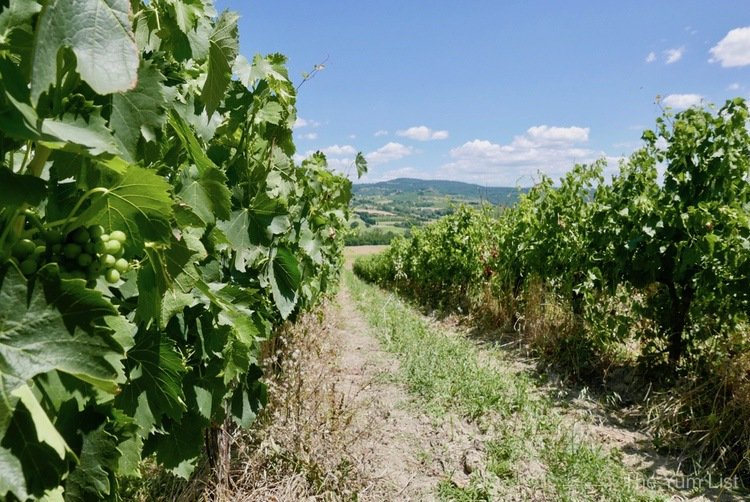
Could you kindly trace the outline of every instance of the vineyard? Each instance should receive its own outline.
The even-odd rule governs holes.
[[[408,239],[396,239],[383,254],[359,259],[353,268],[360,277],[396,289],[430,306],[471,313],[478,320],[522,340],[543,364],[563,370],[573,381],[609,383],[609,375],[630,375],[632,389],[642,389],[637,396],[615,396],[625,405],[640,401],[648,405],[647,425],[660,445],[689,454],[699,465],[713,465],[748,479],[750,363],[750,292],[747,281],[750,271],[750,141],[747,105],[739,98],[718,109],[691,108],[675,115],[666,112],[643,136],[644,146],[619,165],[619,173],[605,183],[602,162],[576,166],[555,185],[547,176],[498,217],[484,211],[465,208],[417,231]]]
[[[117,498],[119,479],[138,474],[140,459],[150,456],[174,474],[188,478],[203,450],[218,469],[229,428],[249,426],[267,398],[259,367],[261,345],[282,323],[293,320],[337,284],[351,189],[351,182],[330,172],[321,153],[297,165],[292,160],[296,89],[287,76],[284,56],[273,54],[250,61],[239,55],[237,16],[227,11],[219,15],[208,2],[104,0],[0,1],[0,351],[0,498],[11,500],[38,498],[81,500]],[[360,174],[367,168],[360,154],[355,163]]]

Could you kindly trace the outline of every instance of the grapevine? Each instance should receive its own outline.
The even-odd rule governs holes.
[[[311,306],[337,283],[351,183],[329,171],[322,153],[295,165],[292,126],[296,118],[295,91],[281,54],[257,55],[249,60],[239,55],[237,14],[216,12],[211,2],[103,0],[8,0],[0,10],[0,223],[0,498],[11,500],[63,497],[73,500],[117,498],[121,478],[139,475],[140,459],[150,456],[177,476],[190,477],[210,431],[250,425],[264,404],[266,391],[258,365],[262,344],[281,325]],[[358,172],[367,169],[362,155],[357,156]]]

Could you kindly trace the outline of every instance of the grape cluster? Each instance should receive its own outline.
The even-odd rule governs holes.
[[[37,235],[37,239],[23,238],[16,242],[11,250],[13,257],[18,261],[21,272],[30,276],[46,263],[59,263],[62,277],[71,278],[79,278],[87,280],[89,286],[93,286],[97,278],[102,274],[108,283],[118,283],[120,276],[129,270],[130,264],[124,257],[124,245],[127,240],[126,234],[118,229],[106,234],[103,227],[96,225],[87,227],[79,227],[64,235],[59,230],[47,229]]]

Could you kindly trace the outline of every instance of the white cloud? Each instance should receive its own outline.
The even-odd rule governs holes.
[[[666,106],[676,109],[684,109],[696,106],[700,106],[703,101],[703,96],[696,94],[670,94],[663,98],[662,101]]]
[[[314,140],[318,138],[318,134],[314,132],[309,132],[311,133],[305,133],[298,136],[301,139],[310,140]]]
[[[337,157],[349,155],[356,155],[357,151],[353,146],[349,145],[339,145],[338,144],[319,149],[323,153],[328,157],[332,157],[333,156]]]
[[[400,130],[395,133],[399,136],[419,141],[442,140],[446,139],[450,136],[447,130],[433,130],[425,126],[414,126],[416,127],[411,127],[405,130]]]
[[[365,155],[367,162],[373,165],[375,165],[401,159],[414,153],[414,149],[399,143],[394,142],[390,142],[380,148]]]
[[[713,47],[709,51],[712,56],[708,62],[719,62],[722,67],[737,67],[750,65],[750,27],[743,27],[734,29],[729,31],[726,36]]]
[[[531,127],[527,131],[528,136],[540,143],[567,142],[583,142],[588,141],[589,128],[574,127],[552,127],[545,125]]]
[[[375,137],[387,136],[389,134],[387,130],[381,130],[383,129],[376,131],[374,134]]]
[[[451,150],[450,154],[451,160],[439,168],[437,176],[489,185],[514,186],[518,184],[530,186],[541,172],[556,179],[560,177],[577,163],[587,163],[604,156],[603,152],[597,152],[580,145],[588,141],[589,128],[577,127],[554,127],[542,125],[529,128],[524,135],[517,136],[508,144],[498,144],[485,140],[476,139]]]
[[[357,137],[357,135],[355,134],[350,134],[349,137],[349,139],[356,139]]]
[[[317,127],[321,125],[320,122],[313,120],[305,119],[301,117],[297,117],[292,129],[296,129],[306,127]]]
[[[653,52],[649,52],[649,53],[645,59],[645,62],[648,63],[652,63],[656,61],[656,53],[652,51]]]
[[[679,48],[674,48],[665,50],[664,53],[666,60],[666,64],[671,64],[676,62],[680,60],[684,54],[685,48],[680,46]]]
[[[726,88],[731,91],[736,91],[741,89],[741,85],[740,84],[735,82],[731,84]]]

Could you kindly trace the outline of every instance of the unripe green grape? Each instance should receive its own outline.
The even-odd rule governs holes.
[[[117,259],[112,255],[110,254],[105,254],[100,257],[100,262],[104,267],[108,268],[112,268],[115,264]]]
[[[104,228],[100,225],[92,225],[88,227],[88,231],[91,239],[94,240],[101,238],[102,235],[104,235]]]
[[[92,255],[96,253],[95,245],[94,242],[91,241],[87,242],[83,245],[83,251],[88,254]]]
[[[120,258],[124,256],[125,249],[123,248],[125,247],[121,247],[119,251],[114,254],[116,255],[113,255],[117,258]]]
[[[98,262],[94,260],[88,267],[86,271],[88,279],[96,279],[100,274],[102,269],[102,265]]]
[[[106,241],[105,241],[100,240],[95,243],[94,248],[95,252],[101,255],[107,254]]]
[[[99,237],[101,241],[105,242],[109,240],[110,240],[110,238],[109,234],[104,233]]]
[[[86,288],[90,289],[94,289],[95,288],[97,283],[95,279],[96,278],[89,278],[86,283]]]
[[[62,242],[62,233],[58,230],[48,230],[44,232],[44,238],[48,245],[58,244]]]
[[[108,241],[107,241],[105,247],[106,245],[106,252],[113,255],[117,255],[117,254],[122,248],[121,243],[116,240],[112,239]]]
[[[38,265],[36,260],[32,258],[27,258],[20,263],[20,267],[21,271],[24,275],[30,275],[36,272]]]
[[[122,245],[127,239],[127,237],[125,233],[119,230],[115,230],[110,233],[110,239],[116,240],[120,242]]]
[[[121,275],[122,274],[126,273],[129,269],[129,262],[123,258],[119,258],[114,265],[114,269],[118,271]]]
[[[75,243],[67,243],[63,248],[63,255],[67,258],[72,260],[76,258],[80,255],[82,250],[80,245]]]
[[[51,246],[51,250],[53,254],[57,255],[58,253],[59,255],[62,250],[62,246],[60,243],[56,243]]]
[[[88,232],[84,227],[79,227],[69,234],[68,239],[72,242],[83,245],[91,239]]]
[[[88,267],[92,262],[93,261],[91,255],[90,255],[86,253],[81,253],[77,258],[77,262],[80,267]]]
[[[45,245],[37,245],[35,248],[33,255],[35,259],[39,259],[42,256],[46,254],[47,248]]]
[[[24,259],[33,253],[36,247],[33,241],[26,239],[21,239],[13,245],[12,250],[12,255],[20,260]]]
[[[120,273],[115,269],[108,269],[105,273],[105,279],[108,283],[113,284],[119,281],[120,279]]]

